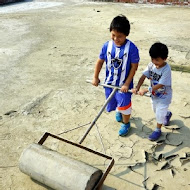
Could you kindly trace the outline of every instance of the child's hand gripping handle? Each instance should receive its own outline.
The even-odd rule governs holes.
[[[115,86],[102,83],[99,83],[100,86],[111,88],[119,90],[122,88]],[[151,97],[151,94],[147,93],[145,93],[144,96]],[[86,80],[87,83],[92,83],[92,81],[90,80]],[[128,92],[133,93],[132,90],[128,90]]]

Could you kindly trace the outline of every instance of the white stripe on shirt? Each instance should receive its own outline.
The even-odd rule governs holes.
[[[108,43],[107,54],[107,67],[109,72],[109,76],[108,76],[106,81],[105,82],[106,85],[110,80],[111,74],[111,53],[113,45],[113,41],[109,41]]]
[[[124,84],[125,80],[124,82],[126,75],[126,71],[128,59],[129,49],[130,45],[130,41],[128,41],[125,46],[123,60],[122,70],[119,84],[120,87]]]

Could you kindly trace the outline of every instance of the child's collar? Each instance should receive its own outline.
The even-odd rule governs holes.
[[[112,41],[115,47],[118,48],[124,47],[129,40],[126,38],[125,42],[120,46],[116,46],[116,45],[112,39]]]

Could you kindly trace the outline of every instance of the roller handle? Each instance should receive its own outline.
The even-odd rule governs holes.
[[[106,84],[102,83],[97,84],[104,87],[113,88],[114,89],[121,90],[121,88],[116,86]],[[149,97],[151,97],[151,94],[149,93],[145,93],[144,96]],[[90,80],[86,80],[87,83],[91,83],[92,85],[92,81]],[[132,90],[128,90],[128,92],[132,93]]]

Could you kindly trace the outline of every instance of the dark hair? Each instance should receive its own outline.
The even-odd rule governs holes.
[[[130,24],[127,18],[123,15],[119,15],[115,17],[112,21],[110,25],[110,32],[113,30],[115,30],[126,35],[127,36],[129,35],[130,31]]]
[[[156,58],[161,57],[159,58],[166,59],[168,56],[168,49],[166,45],[159,42],[155,42],[157,43],[154,43],[151,47],[149,51],[149,54],[151,58]]]

